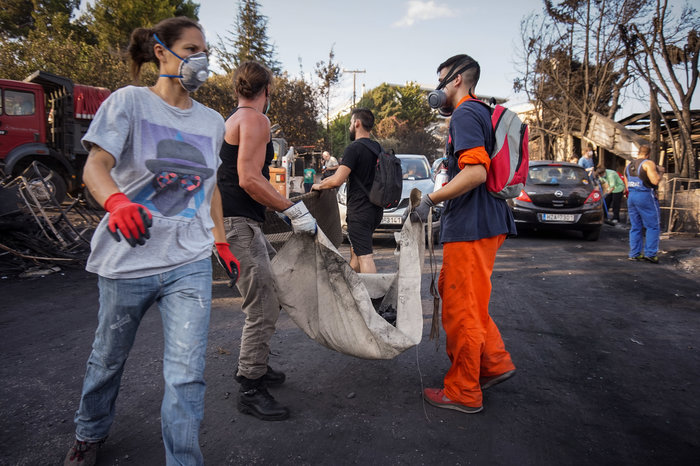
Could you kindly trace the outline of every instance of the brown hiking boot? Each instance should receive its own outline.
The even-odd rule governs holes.
[[[96,442],[90,442],[80,441],[76,439],[65,458],[64,462],[64,466],[94,466],[96,462],[98,448],[104,443],[104,440]]]

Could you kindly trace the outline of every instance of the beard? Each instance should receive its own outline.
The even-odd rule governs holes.
[[[351,141],[355,141],[356,137],[356,132],[355,134],[354,128],[349,131],[350,142]]]

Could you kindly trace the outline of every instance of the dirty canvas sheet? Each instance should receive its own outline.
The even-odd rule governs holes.
[[[315,238],[307,235],[294,234],[273,258],[272,265],[281,306],[307,335],[322,345],[342,353],[366,359],[390,359],[420,342],[422,336],[421,275],[424,253],[424,236],[422,223],[406,221],[401,232],[397,233],[398,255],[398,272],[386,274],[358,274],[351,269],[348,263],[320,230]],[[396,327],[379,315],[372,302],[378,303],[381,297],[378,312],[396,312]]]

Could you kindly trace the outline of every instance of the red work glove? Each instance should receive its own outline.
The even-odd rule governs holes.
[[[231,251],[229,243],[221,242],[216,242],[215,244],[217,252],[216,256],[219,263],[225,270],[231,280],[230,287],[236,284],[239,275],[240,267],[240,263]]]
[[[127,242],[132,247],[145,244],[145,240],[150,238],[150,234],[148,230],[152,225],[152,215],[147,208],[139,204],[134,203],[129,200],[125,194],[118,192],[111,195],[104,203],[105,210],[110,213],[108,226],[108,230],[114,239],[119,242],[121,239],[117,230],[120,230]]]

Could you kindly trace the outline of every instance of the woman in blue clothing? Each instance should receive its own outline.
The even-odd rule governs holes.
[[[658,166],[652,161],[648,159],[650,149],[647,144],[640,148],[637,158],[626,167],[625,185],[629,193],[627,205],[631,226],[629,237],[630,248],[629,255],[629,260],[646,260],[653,263],[658,263],[658,250],[660,227],[660,217],[658,200],[655,192],[664,169]],[[644,248],[641,247],[644,239]]]

